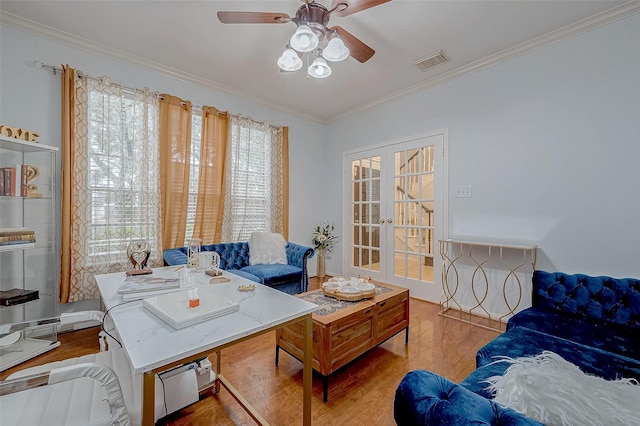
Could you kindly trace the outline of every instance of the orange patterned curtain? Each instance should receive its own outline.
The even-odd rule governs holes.
[[[215,107],[203,106],[202,113],[202,138],[201,143],[198,188],[196,207],[195,222],[192,237],[201,239],[203,244],[219,243],[221,241],[224,204],[225,182],[224,177],[225,169],[224,165],[227,145],[229,117],[227,113],[218,111]]]
[[[159,214],[157,125],[158,96],[147,89],[141,90],[126,88],[118,84],[112,84],[107,77],[82,76],[80,72],[67,66],[63,68],[62,87],[62,159],[61,276],[59,297],[60,303],[99,298],[99,293],[95,280],[95,275],[126,270],[132,266],[125,252],[130,241],[140,239],[148,241],[153,245],[150,266],[159,266],[162,256],[159,246],[161,238]]]
[[[184,246],[188,205],[191,146],[191,120],[192,112],[191,103],[170,95],[160,95],[159,110],[160,175],[161,209],[163,213],[162,222],[163,235],[162,246],[163,251],[170,248]]]
[[[74,168],[73,146],[75,122],[75,70],[67,65],[62,67],[62,123],[61,160],[62,164],[61,173],[62,188],[61,205],[62,214],[61,221],[61,275],[59,287],[59,303],[68,303],[71,289],[71,247],[73,239],[72,233],[72,208],[73,204],[71,186],[72,177],[71,172]]]

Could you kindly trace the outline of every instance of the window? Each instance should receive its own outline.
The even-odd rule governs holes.
[[[232,116],[230,126],[230,144],[227,151],[227,167],[225,203],[225,211],[223,225],[223,241],[249,241],[252,232],[259,231],[283,232],[283,202],[282,176],[283,172],[282,155],[282,132],[280,128],[260,123],[244,117]]]
[[[195,221],[197,197],[200,160],[201,135],[202,129],[202,119],[201,112],[193,110],[192,113],[191,146],[190,172],[188,205],[186,222],[185,243],[186,247],[187,241],[192,238]]]
[[[86,241],[89,256],[93,258],[92,263],[106,266],[123,262],[122,256],[131,240],[142,239],[155,246],[158,233],[159,197],[158,185],[157,104],[146,100],[144,95],[132,91],[100,85],[88,89],[88,125],[88,165],[87,182],[88,210]]]

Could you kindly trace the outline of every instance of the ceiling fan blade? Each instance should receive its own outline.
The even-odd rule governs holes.
[[[337,26],[331,28],[331,30],[337,30],[343,41],[349,50],[351,57],[362,63],[368,61],[375,53],[375,51],[356,37],[341,27]]]
[[[337,8],[333,13],[338,16],[343,17],[383,4],[392,0],[332,0],[331,10]],[[341,4],[346,4],[348,8],[342,10]]]
[[[222,11],[218,11],[217,14],[219,21],[225,24],[256,24],[263,23],[267,24],[276,23],[283,23],[288,22],[292,19],[287,14],[283,13],[259,12],[244,12]]]

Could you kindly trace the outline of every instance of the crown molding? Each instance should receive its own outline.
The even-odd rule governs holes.
[[[500,51],[494,54],[454,69],[432,78],[375,100],[367,104],[353,109],[345,113],[335,115],[324,121],[328,124],[343,119],[378,105],[413,94],[418,91],[422,91],[466,75],[492,66],[564,40],[634,14],[640,12],[640,1],[634,0],[608,10],[559,29],[550,32],[530,40]]]
[[[158,73],[180,81],[203,86],[229,94],[266,107],[271,108],[318,123],[327,124],[340,120],[387,102],[411,95],[418,91],[425,90],[466,75],[492,66],[564,40],[634,14],[640,12],[640,1],[632,0],[621,5],[572,24],[550,32],[442,74],[347,111],[324,119],[315,115],[303,113],[298,110],[283,107],[246,94],[215,82],[174,68],[163,65],[96,43],[89,43],[70,34],[0,10],[0,25],[7,25],[36,35],[57,42],[95,54],[145,67]]]
[[[10,13],[0,11],[0,25],[5,25],[31,33],[37,36],[94,54],[141,66],[163,75],[180,81],[203,86],[229,94],[268,108],[274,109],[312,121],[325,124],[325,121],[317,116],[303,113],[297,110],[286,108],[246,94],[215,82],[180,70],[175,68],[159,64],[149,60],[114,49],[98,43],[88,42],[73,35]]]

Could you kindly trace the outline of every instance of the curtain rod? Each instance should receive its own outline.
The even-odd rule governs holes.
[[[60,67],[46,64],[40,61],[35,60],[34,63],[35,67],[39,66],[42,68],[50,69],[55,76],[57,72],[61,72],[64,70]],[[224,115],[226,114],[233,115],[240,118],[247,118],[261,124],[270,126],[278,128],[282,126],[276,126],[268,123],[264,121],[260,121],[253,119],[249,117],[242,116],[241,114],[233,114],[228,111],[218,111],[217,114],[220,115]],[[78,75],[85,78],[90,78],[98,80],[103,77],[98,77],[84,74],[80,72]],[[134,91],[138,91],[139,89],[122,85],[121,83],[120,86],[128,90]],[[202,110],[203,105],[196,105],[192,104],[192,109]]]
[[[192,110],[196,109],[197,110],[202,110],[204,106],[205,105],[196,105],[192,104],[191,106]],[[218,115],[232,115],[227,111],[219,111],[218,109],[217,114]],[[181,106],[184,106],[188,103],[184,101],[180,102]],[[165,98],[161,95],[159,95],[160,100]],[[211,107],[214,108],[216,107]]]
[[[62,72],[63,70],[62,68],[57,66],[45,64],[39,61],[34,61],[34,64],[43,68],[50,69],[55,76],[57,72]],[[85,73],[79,72],[79,77],[89,78],[97,80],[101,79],[103,77],[99,77],[83,74]],[[141,90],[136,88],[130,87],[120,84],[120,86],[127,90],[136,91]],[[192,109],[194,108],[200,110],[204,107],[201,105],[192,105]],[[218,111],[218,115],[227,114],[227,112]]]
[[[34,64],[43,68],[50,69],[55,76],[57,72],[62,72],[63,70],[62,68],[57,66],[45,64],[39,61],[34,61]],[[104,77],[88,75],[79,71],[78,76],[82,78],[88,78],[96,80],[102,79]],[[120,84],[119,85],[123,88],[127,90],[134,91],[138,91],[142,90]]]

